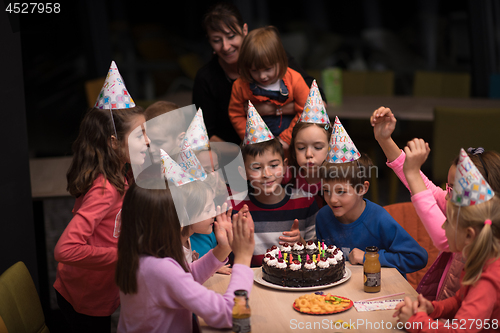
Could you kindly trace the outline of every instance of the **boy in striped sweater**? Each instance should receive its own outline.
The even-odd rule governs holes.
[[[241,148],[245,166],[245,170],[239,170],[243,177],[247,179],[249,188],[247,196],[233,208],[233,213],[237,213],[246,203],[255,225],[255,248],[251,266],[260,266],[267,249],[274,245],[288,243],[292,245],[297,241],[304,242],[315,238],[315,217],[319,208],[313,196],[305,191],[295,189],[290,186],[282,186],[281,182],[286,168],[287,160],[284,156],[284,149],[278,139],[273,136],[251,104],[248,111],[246,135]]]

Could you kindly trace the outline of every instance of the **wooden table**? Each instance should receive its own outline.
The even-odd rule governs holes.
[[[337,115],[340,120],[345,119],[369,119],[375,109],[381,106],[390,107],[398,120],[409,120],[432,121],[434,118],[434,109],[437,107],[448,107],[469,108],[473,109],[480,108],[500,108],[500,99],[470,98],[434,98],[406,96],[351,96],[344,97],[341,106],[327,106],[327,112],[330,118],[334,120]]]
[[[359,312],[353,307],[345,312],[329,315],[316,316],[299,313],[293,309],[292,305],[295,299],[302,295],[312,293],[316,291],[303,291],[291,292],[269,288],[254,282],[250,297],[250,305],[252,312],[251,323],[253,332],[271,332],[275,333],[296,331],[309,332],[323,332],[327,331],[334,332],[372,332],[395,331],[387,327],[396,327],[398,319],[392,317],[394,310],[366,312]],[[401,274],[395,268],[382,268],[382,290],[378,293],[364,293],[363,288],[363,267],[359,265],[353,266],[346,262],[346,266],[353,273],[349,280],[339,285],[321,290],[326,293],[347,297],[355,301],[402,292],[406,294],[386,299],[399,299],[407,296],[414,299],[418,296],[416,292]],[[222,294],[226,291],[230,277],[220,274],[216,274],[204,284],[208,288]],[[336,328],[334,322],[340,319],[346,322],[355,323],[356,329],[346,329]],[[200,317],[200,323],[202,327],[202,332],[218,332],[231,330],[220,330],[209,327]],[[255,271],[262,268],[254,268]]]

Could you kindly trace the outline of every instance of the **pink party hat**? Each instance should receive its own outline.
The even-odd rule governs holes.
[[[331,163],[345,163],[353,161],[358,159],[361,155],[352,141],[347,132],[337,117],[336,116],[335,120],[332,134],[330,140],[328,155],[326,160]]]
[[[303,111],[299,120],[299,122],[313,123],[320,124],[331,124],[327,113],[320,93],[317,85],[316,80],[313,80],[308,97],[305,104]]]
[[[173,183],[178,187],[196,180],[196,178],[189,174],[185,171],[162,149],[160,149],[161,157],[161,164],[162,172],[167,180]]]
[[[112,61],[111,65],[104,83],[96,102],[94,106],[95,108],[104,109],[118,109],[131,108],[136,106],[126,87],[122,78],[114,61]]]
[[[484,178],[467,154],[464,149],[461,149],[457,166],[451,201],[458,206],[469,206],[482,203],[489,200],[494,196],[494,192]]]
[[[191,148],[188,141],[183,141],[184,143],[179,154],[178,161],[179,166],[188,174],[193,177],[199,180],[203,181],[207,176],[201,164]]]
[[[185,141],[190,145],[191,149],[195,151],[205,148],[209,148],[209,139],[208,135],[204,121],[203,114],[200,107],[191,122],[187,130],[183,141],[181,144],[181,149]]]
[[[274,136],[253,105],[250,101],[248,101],[249,105],[248,107],[247,120],[244,140],[243,141],[245,145],[249,144],[253,144],[268,141],[274,139]]]

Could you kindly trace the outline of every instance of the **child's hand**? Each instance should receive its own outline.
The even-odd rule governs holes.
[[[426,160],[430,152],[429,145],[422,139],[414,139],[409,141],[404,149],[406,156],[405,161],[403,166],[403,170],[405,174],[413,172],[419,173],[422,165]]]
[[[370,122],[374,129],[374,135],[376,140],[379,141],[389,139],[395,129],[396,123],[397,121],[392,112],[389,108],[384,107],[380,107],[376,110],[375,110],[370,118]]]
[[[290,231],[283,232],[283,235],[288,237],[282,237],[284,236],[279,237],[280,241],[279,244],[282,245],[286,242],[286,243],[293,244],[300,241],[304,244],[305,244],[305,242],[301,236],[299,228],[299,223],[298,219],[295,219]]]
[[[363,261],[365,252],[360,249],[356,248],[354,248],[349,254],[349,262],[353,265],[359,264],[363,264]]]
[[[393,315],[393,317],[399,317],[399,322],[405,323],[417,312],[415,311],[418,307],[418,301],[411,301],[410,297],[405,297],[404,301],[396,305],[396,311]]]
[[[234,264],[242,264],[248,266],[250,266],[251,259],[253,255],[255,245],[254,236],[254,227],[253,220],[250,218],[251,216],[250,212],[245,213],[247,217],[244,217],[241,211],[233,216],[233,221],[232,225],[233,229],[233,239],[231,245],[234,255]]]
[[[434,311],[434,307],[430,301],[425,298],[422,294],[419,294],[418,299],[418,307],[416,311],[417,312],[424,312],[428,314],[430,314]]]
[[[227,275],[231,275],[232,271],[232,267],[231,269],[230,264],[227,264],[217,270],[216,273]]]
[[[221,209],[221,206],[217,206],[216,213],[216,219],[219,225],[225,229],[227,231],[228,235],[233,232],[232,231],[232,225],[231,221],[232,211],[232,207],[227,208],[228,204],[224,203]]]

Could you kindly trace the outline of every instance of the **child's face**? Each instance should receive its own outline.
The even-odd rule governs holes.
[[[148,136],[150,139],[150,145],[151,157],[152,155],[155,163],[160,163],[160,148],[164,150],[167,154],[171,155],[179,151],[179,148],[182,141],[184,132],[177,135],[166,133],[165,129],[158,126],[149,126],[147,130]]]
[[[309,172],[313,171],[314,168],[320,166],[326,159],[328,152],[328,136],[325,130],[315,125],[313,125],[301,129],[298,132],[295,139],[295,151],[297,163],[301,168],[305,168]]]
[[[329,207],[332,209],[333,213],[339,222],[344,223],[351,223],[358,219],[365,207],[363,196],[367,190],[370,183],[366,182],[362,185],[356,185],[356,188],[346,181],[339,181],[325,180],[323,186],[324,198]]]
[[[274,65],[267,68],[260,69],[256,69],[254,65],[250,70],[250,73],[254,81],[258,84],[262,86],[267,86],[271,84],[274,84],[278,79],[279,67],[278,63]]]
[[[262,155],[258,155],[254,157],[250,156],[245,156],[245,168],[247,179],[254,190],[254,195],[275,195],[281,191],[282,191],[281,184],[283,177],[284,169],[286,165],[286,161],[284,162],[280,154],[267,149]]]
[[[465,242],[466,238],[466,229],[455,226],[457,225],[456,216],[455,216],[452,221],[447,220],[443,223],[442,227],[445,231],[445,233],[449,247],[449,252],[461,252],[464,248],[466,244]]]
[[[207,32],[209,42],[215,53],[218,55],[219,59],[229,65],[232,65],[237,63],[241,46],[244,38],[248,32],[247,25],[245,24],[240,34],[235,34],[225,25],[222,26],[222,30],[224,30],[224,32],[209,30]]]
[[[209,234],[212,232],[212,228],[216,214],[214,200],[213,202],[214,197],[211,191],[208,196],[207,202],[201,214],[191,219],[191,220],[196,222],[191,225],[191,231],[202,234]]]
[[[196,155],[205,172],[208,174],[212,174],[215,178],[217,183],[219,179],[219,172],[215,171],[219,169],[218,157],[217,154],[207,150],[199,151]]]
[[[147,148],[147,144],[149,144],[149,139],[145,132],[145,117],[142,115],[138,115],[132,119],[130,130],[125,134],[125,141],[123,149],[125,150],[126,163],[137,165],[142,165],[145,160]]]
[[[456,172],[456,165],[451,165],[450,169],[449,170],[447,179],[448,181],[447,185],[447,189],[449,188],[450,190],[446,195],[446,200],[452,199],[451,198],[451,193],[449,192],[452,190],[455,178]]]

